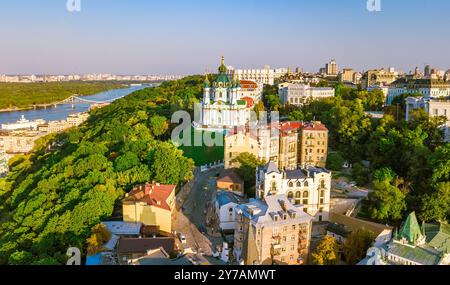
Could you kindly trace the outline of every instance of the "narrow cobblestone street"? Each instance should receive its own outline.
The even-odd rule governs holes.
[[[219,234],[212,235],[211,229],[207,227],[207,213],[211,211],[212,199],[216,190],[216,171],[212,170],[204,173],[196,172],[196,180],[186,200],[184,201],[179,201],[182,205],[177,213],[177,218],[173,229],[178,233],[180,233],[186,237],[186,244],[183,245],[185,249],[190,248],[195,252],[201,253],[205,255],[210,256],[217,251],[216,247],[222,244],[223,241]]]

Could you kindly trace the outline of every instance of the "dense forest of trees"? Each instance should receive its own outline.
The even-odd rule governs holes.
[[[280,116],[286,116],[292,120],[321,120],[330,130],[330,146],[333,152],[328,163],[336,169],[336,159],[341,162],[342,158],[354,164],[354,171],[361,185],[373,179],[375,186],[375,192],[370,198],[367,212],[369,218],[380,222],[399,223],[408,211],[417,211],[421,220],[431,222],[448,220],[450,213],[450,144],[444,142],[441,126],[447,120],[443,117],[431,118],[422,110],[416,110],[411,114],[412,120],[405,122],[403,106],[405,96],[398,98],[400,115],[398,121],[392,108],[388,108],[384,118],[380,120],[370,118],[365,112],[383,109],[383,94],[378,91],[368,92],[336,84],[336,97],[312,102],[302,107],[282,106],[275,96],[276,89],[267,89],[265,104],[268,110],[280,110]],[[360,161],[370,161],[369,169],[362,165]]]
[[[124,87],[124,84],[109,82],[53,82],[49,83],[0,83],[0,109],[25,108],[38,104],[46,104],[61,101],[75,94],[87,95],[91,95],[105,91]]]
[[[104,108],[95,110],[86,124],[77,129],[72,129],[60,134],[45,137],[37,143],[34,154],[16,157],[10,162],[11,170],[7,178],[0,180],[0,264],[60,264],[66,261],[65,253],[69,247],[79,247],[86,253],[86,240],[91,234],[91,229],[101,221],[110,218],[118,207],[125,193],[137,184],[154,180],[161,183],[178,184],[193,178],[194,161],[183,156],[183,152],[169,142],[172,127],[169,123],[172,112],[181,109],[192,111],[193,105],[201,95],[202,77],[198,76],[163,84],[157,88],[151,88],[138,91]]]

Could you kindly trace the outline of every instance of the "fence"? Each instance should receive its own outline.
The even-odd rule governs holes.
[[[202,173],[206,172],[210,170],[224,168],[224,161],[218,161],[216,162],[204,165],[203,164],[200,168],[201,173]]]

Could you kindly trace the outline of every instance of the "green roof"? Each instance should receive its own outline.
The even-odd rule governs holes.
[[[435,225],[431,224],[424,224],[424,228],[426,236],[426,241],[429,246],[434,248],[444,253],[450,253],[450,225],[446,224]]]
[[[422,235],[420,227],[416,217],[415,212],[412,212],[408,217],[402,227],[400,232],[399,233],[399,237],[400,239],[405,238],[408,242],[412,244],[416,244],[416,242]]]
[[[441,254],[431,248],[419,247],[413,247],[394,242],[389,244],[385,247],[386,252],[414,262],[418,263],[422,265],[438,265],[441,259]]]
[[[244,100],[238,100],[237,103],[239,105],[245,105],[248,103]]]

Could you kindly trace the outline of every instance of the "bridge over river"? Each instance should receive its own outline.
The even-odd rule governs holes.
[[[0,114],[0,124],[13,123],[20,119],[22,115],[29,120],[43,119],[47,121],[58,120],[65,120],[70,114],[88,111],[91,106],[95,104],[99,104],[110,103],[126,96],[136,91],[149,87],[153,87],[156,85],[142,85],[140,86],[133,86],[121,89],[112,90],[88,96],[74,95],[62,101],[46,105],[36,106],[35,109],[18,111],[2,112]]]

